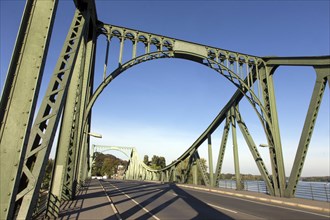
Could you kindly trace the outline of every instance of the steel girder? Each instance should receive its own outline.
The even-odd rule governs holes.
[[[211,187],[214,187],[214,179],[213,164],[212,147],[211,134],[209,134],[208,137],[208,154],[209,170],[209,182],[211,183],[209,183]]]
[[[241,115],[238,109],[238,106],[236,106],[235,111],[236,111],[237,123],[238,124],[240,129],[252,155],[256,164],[261,175],[263,180],[264,180],[270,195],[274,195],[274,188],[272,183],[272,179],[271,179],[266,167],[259,153],[255,143],[252,138],[251,135],[248,130],[247,126],[243,120]]]
[[[119,38],[120,42],[118,62],[119,67],[107,76],[92,96],[92,78],[82,80],[89,82],[82,91],[86,91],[81,99],[79,115],[69,114],[69,126],[74,135],[74,140],[66,138],[66,143],[73,142],[73,149],[77,150],[75,146],[83,146],[76,154],[59,153],[64,157],[72,157],[71,162],[66,164],[66,173],[69,181],[74,180],[69,187],[75,193],[75,182],[83,182],[87,175],[89,154],[89,138],[85,132],[89,131],[90,123],[90,112],[95,101],[104,88],[115,78],[124,71],[140,63],[159,58],[181,58],[191,60],[207,66],[225,77],[238,88],[233,96],[210,125],[192,145],[174,162],[161,170],[153,170],[140,163],[136,151],[132,152],[131,158],[127,172],[129,178],[138,178],[142,176],[156,180],[170,180],[170,176],[175,176],[177,166],[185,161],[189,160],[182,179],[186,183],[191,169],[195,170],[199,163],[197,150],[205,140],[209,140],[209,157],[212,158],[211,135],[226,118],[231,117],[226,122],[216,170],[216,177],[209,185],[216,184],[220,176],[223,157],[230,124],[232,125],[233,143],[237,139],[234,137],[236,122],[239,125],[258,167],[272,194],[278,196],[290,196],[294,195],[296,184],[302,169],[325,86],[330,77],[329,70],[329,63],[330,57],[305,57],[281,58],[267,57],[263,58],[189,42],[154,34],[111,25],[107,25],[97,22],[94,1],[86,0],[75,0],[77,7],[82,11],[87,10],[93,24],[93,31],[98,24],[98,31],[106,35],[109,43],[113,37]],[[19,52],[31,45],[30,40],[47,50],[50,31],[57,2],[43,1],[50,5],[51,12],[37,11],[44,8],[38,5],[41,1],[28,1],[17,42],[17,46],[20,42],[26,43],[25,47],[16,46],[10,68],[0,106],[1,116],[1,152],[10,152],[12,158],[16,158],[17,164],[13,161],[8,167],[16,172],[13,183],[1,184],[1,195],[5,194],[9,189],[14,188],[11,199],[1,199],[1,208],[7,206],[12,217],[15,204],[18,217],[28,218],[32,215],[44,170],[61,112],[63,107],[76,58],[85,22],[82,15],[76,16],[76,21],[66,42],[43,101],[28,140],[35,103],[39,88],[41,71],[44,63],[44,53],[41,49],[40,64],[30,68],[32,73],[37,68],[35,79],[29,79],[21,73],[16,63],[32,57],[31,49],[24,51],[19,56]],[[281,143],[272,76],[275,70],[280,65],[305,65],[314,66],[318,76],[302,134],[288,186],[286,186]],[[261,161],[257,162],[259,154],[236,107],[244,95],[250,102],[261,122],[267,136],[272,164],[272,180],[267,178],[267,171]],[[24,80],[29,80],[29,84],[34,91],[30,92],[31,100],[22,100],[29,105],[24,111],[29,113],[24,117],[20,117],[20,121],[27,123],[16,127],[9,122],[17,112],[12,110],[23,105],[15,105],[15,101],[24,96],[17,95],[17,86]],[[24,30],[42,22],[45,22],[46,30],[39,32],[45,36],[45,41],[38,41],[36,35],[29,39],[29,33]],[[15,142],[10,150],[6,148],[9,129],[5,130],[8,125],[22,134],[21,139]],[[133,42],[132,59],[128,61],[123,60],[124,47],[125,41]],[[40,16],[49,15],[49,21],[42,19],[37,22],[28,16],[35,8],[34,14]],[[86,57],[90,56],[90,63],[84,66],[92,72],[94,68],[93,53],[84,52]],[[144,43],[146,52],[141,56],[137,57],[137,43]],[[78,129],[73,129],[75,117],[79,117]],[[235,146],[235,166],[238,167],[238,152]],[[206,171],[200,168],[206,183],[208,177]],[[95,52],[95,41],[88,47]],[[258,91],[253,90],[252,84],[257,83]],[[235,169],[237,182],[239,178],[239,169]],[[214,176],[210,165],[210,180]],[[152,51],[152,45],[156,46],[156,51]],[[55,165],[64,164],[65,159]],[[55,170],[54,177],[59,173]]]
[[[222,138],[219,151],[216,168],[215,175],[215,181],[214,186],[218,186],[220,180],[222,167],[224,155],[226,147],[228,137],[230,122],[229,115],[228,113],[226,119],[222,136]]]
[[[237,137],[236,128],[236,115],[235,106],[233,106],[230,111],[230,123],[232,131],[232,137],[233,149],[233,153],[234,163],[235,173],[236,189],[241,190],[242,188],[240,171],[238,153]]]
[[[79,119],[80,119],[83,112],[86,94],[90,92],[87,85],[90,84],[91,73],[90,68],[90,61],[94,54],[94,50],[91,50],[90,44],[94,43],[92,38],[91,40],[89,35],[91,27],[89,27],[88,16],[85,17],[87,19],[85,32],[83,34],[83,38],[80,44],[76,61],[74,67],[72,76],[68,90],[68,93],[63,113],[55,160],[54,167],[50,189],[50,193],[48,205],[48,211],[47,213],[49,217],[58,217],[59,207],[63,197],[66,199],[72,199],[74,195],[73,188],[73,183],[75,164],[76,152],[80,150],[77,144],[77,141],[82,133]]]
[[[54,1],[48,0],[44,1],[38,0],[28,0],[25,7],[9,68],[8,70],[7,77],[0,104],[0,119],[1,123],[0,132],[0,144],[1,178],[0,192],[1,196],[0,203],[0,219],[12,219],[18,186],[22,167],[33,118],[42,77],[55,15],[58,1]],[[16,137],[12,138],[14,132]]]
[[[265,126],[265,130],[267,134],[267,138],[271,159],[274,194],[276,196],[284,196],[284,192],[286,183],[283,158],[281,142],[278,120],[275,95],[272,76],[271,72],[274,70],[270,67],[264,66],[259,70],[259,73],[262,91],[262,97],[265,109],[264,114],[268,115],[268,122]]]
[[[330,65],[328,66],[314,66],[316,73],[316,80],[313,92],[306,117],[301,135],[296,154],[293,166],[290,175],[288,184],[285,193],[286,197],[291,197],[295,195],[297,184],[303,168],[305,159],[308,151],[309,144],[311,140],[313,131],[318,113],[326,86],[328,80],[330,88]],[[328,58],[328,63],[330,60]]]
[[[70,31],[67,37],[66,42],[62,50],[62,55],[58,61],[47,90],[32,128],[29,140],[27,144],[27,148],[22,169],[21,177],[19,180],[19,190],[16,196],[15,210],[18,219],[28,219],[32,216],[37,200],[41,184],[48,158],[62,110],[72,72],[72,68],[77,56],[77,49],[81,39],[81,34],[84,28],[84,20],[82,15],[77,11]]]
[[[272,167],[272,181],[267,176],[267,171],[261,162],[257,162],[258,169],[262,169],[262,175],[266,182],[270,192],[274,195],[279,196],[284,196],[285,186],[285,176],[280,133],[279,130],[275,96],[272,75],[273,73],[272,62],[279,62],[279,59],[266,58],[262,58],[221,49],[193,43],[154,34],[111,25],[100,24],[101,29],[108,39],[117,38],[120,40],[118,63],[119,67],[113,71],[110,75],[106,76],[104,80],[95,91],[87,108],[87,112],[91,109],[98,96],[108,84],[120,74],[129,68],[140,63],[155,59],[164,58],[182,58],[197,62],[207,66],[218,72],[232,82],[238,89],[232,98],[222,110],[218,116],[198,139],[194,142],[190,148],[173,163],[164,168],[160,172],[168,170],[190,157],[191,153],[196,151],[199,146],[211,136],[214,131],[225,118],[230,109],[238,104],[244,95],[251,104],[260,120],[265,132],[268,142],[270,152]],[[127,41],[131,41],[133,45],[132,54],[132,59],[127,62],[123,61],[124,45]],[[255,148],[247,133],[245,132],[246,139],[253,155],[257,157],[258,153]],[[142,42],[145,46],[145,53],[137,58],[137,44]],[[296,58],[288,62],[291,66],[300,58]],[[329,59],[321,57],[321,61],[315,61],[323,63]],[[152,51],[152,45],[156,46],[156,51]],[[257,89],[253,88],[253,84],[257,84]],[[235,164],[239,164],[237,158]],[[108,45],[107,47],[107,57],[108,55]],[[216,171],[216,176],[220,173]],[[271,62],[269,66],[267,62]],[[238,169],[236,173],[240,173]]]

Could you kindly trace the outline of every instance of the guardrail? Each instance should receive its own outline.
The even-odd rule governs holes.
[[[36,218],[40,216],[40,215],[44,213],[47,207],[48,195],[48,190],[40,190],[38,199],[36,207],[33,213],[33,219],[38,219]]]
[[[328,182],[307,182],[299,181],[297,187],[295,197],[297,198],[301,198],[314,200],[330,202],[330,183]],[[268,191],[266,185],[263,181],[243,181],[244,185],[244,190],[249,191],[263,193],[268,194]],[[236,189],[236,182],[233,180],[220,180],[219,183],[219,187],[221,188],[225,188]]]

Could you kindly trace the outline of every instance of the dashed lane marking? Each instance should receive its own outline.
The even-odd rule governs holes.
[[[131,200],[137,205],[141,208],[152,217],[157,220],[160,220],[158,217],[153,214],[147,209],[144,207],[139,203],[128,195],[122,191],[117,187],[114,185],[110,183],[109,184],[115,188],[128,198]]]
[[[115,207],[113,202],[109,196],[108,195],[104,187],[100,182],[99,180],[99,183],[101,186],[109,202],[112,209],[116,216],[118,220],[122,220],[121,216],[120,216],[118,211],[116,207]]]

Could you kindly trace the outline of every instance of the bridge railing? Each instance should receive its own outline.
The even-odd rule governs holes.
[[[296,194],[295,197],[298,198],[308,199],[322,201],[330,202],[330,183],[322,182],[299,182],[297,186]],[[256,192],[268,194],[268,191],[266,185],[264,181],[243,181],[244,186],[244,190],[254,192]],[[219,183],[219,187],[221,188],[236,189],[236,182],[233,180],[220,180]]]

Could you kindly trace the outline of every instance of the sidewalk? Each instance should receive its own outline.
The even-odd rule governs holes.
[[[317,212],[324,214],[324,213],[330,216],[330,203],[326,202],[297,198],[292,198],[274,197],[266,194],[248,191],[238,191],[233,189],[219,188],[211,188],[204,186],[199,186],[184,184],[175,184],[178,186],[184,188],[188,188],[206,191],[232,196],[258,201],[258,202],[269,203],[275,205],[279,205],[293,208],[293,207],[301,209],[308,211],[312,211]]]
[[[69,201],[64,202],[60,208],[59,219],[87,219],[89,220],[94,219],[98,219],[117,220],[117,218],[110,205],[111,205],[102,187],[99,182],[100,181],[91,180],[84,188],[80,190],[78,195],[77,195],[75,200]]]

